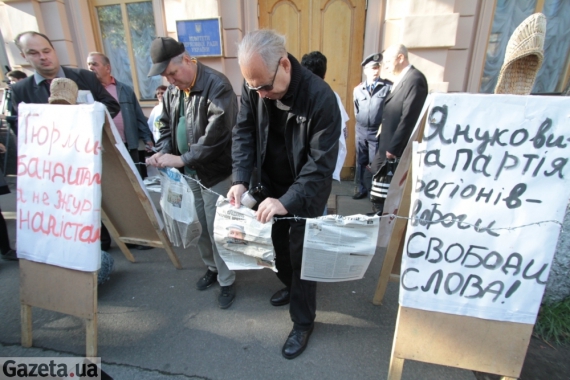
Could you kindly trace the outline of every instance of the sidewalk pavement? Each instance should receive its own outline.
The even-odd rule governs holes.
[[[271,295],[282,286],[273,272],[266,270],[239,271],[236,278],[237,298],[228,310],[220,310],[217,305],[218,284],[204,291],[197,291],[194,284],[206,269],[195,249],[174,248],[184,268],[176,270],[163,250],[132,251],[137,263],[129,263],[114,243],[109,251],[114,257],[115,267],[110,280],[98,288],[98,354],[101,358],[103,370],[115,379],[248,379],[387,379],[398,305],[398,285],[390,282],[382,307],[373,305],[372,300],[385,251],[379,247],[364,278],[357,281],[333,283],[319,283],[316,325],[308,347],[302,355],[292,361],[281,357],[281,348],[292,327],[287,306],[273,308],[268,301]],[[85,325],[81,319],[33,307],[33,348],[23,348],[20,344],[19,268],[17,262],[0,261],[0,357],[18,357],[85,356]],[[476,379],[471,371],[406,360],[402,379],[436,379],[471,380]],[[352,200],[353,182],[334,183],[333,192],[336,196],[338,214],[347,216],[371,211],[369,200]],[[10,235],[15,244],[15,184],[12,176],[12,194],[0,196],[0,204],[8,224]]]

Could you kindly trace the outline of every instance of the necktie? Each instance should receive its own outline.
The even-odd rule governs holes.
[[[51,86],[52,79],[45,79],[43,82],[43,83],[47,90],[48,94],[48,96],[51,96],[50,86]]]

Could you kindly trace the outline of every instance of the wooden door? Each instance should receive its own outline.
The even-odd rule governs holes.
[[[302,56],[309,52],[317,50],[322,52],[327,58],[327,73],[325,79],[334,91],[338,93],[350,118],[348,124],[347,148],[348,152],[341,175],[342,179],[353,179],[355,163],[355,129],[353,98],[352,94],[353,88],[361,82],[361,63],[363,53],[366,0],[259,0],[259,24],[260,28],[274,29],[287,37],[287,50],[300,61]]]

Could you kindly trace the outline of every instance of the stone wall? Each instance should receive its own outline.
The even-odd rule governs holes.
[[[562,229],[558,241],[548,281],[543,299],[543,302],[549,303],[561,301],[570,296],[570,203],[567,207]]]

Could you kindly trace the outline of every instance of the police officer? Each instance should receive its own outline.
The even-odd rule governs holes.
[[[365,172],[375,155],[378,143],[377,132],[382,120],[382,114],[384,105],[384,101],[391,89],[392,82],[380,78],[380,65],[383,57],[381,53],[376,53],[367,57],[362,61],[361,66],[363,66],[366,80],[355,87],[353,92],[354,106],[354,112],[356,120],[356,148],[359,184],[353,199],[361,199],[367,196],[371,186],[371,177],[364,178]]]

